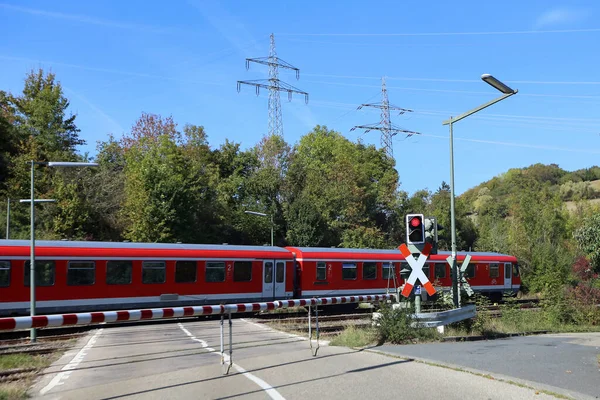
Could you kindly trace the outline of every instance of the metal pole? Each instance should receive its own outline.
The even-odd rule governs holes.
[[[35,212],[34,189],[34,171],[35,163],[32,159],[31,164],[31,183],[30,192],[31,197],[30,212],[30,236],[31,240],[30,259],[30,316],[34,317],[36,313],[36,300],[35,293],[36,289],[35,287],[36,283],[35,268]],[[37,333],[35,328],[31,328],[30,333],[30,339],[32,343],[35,343],[37,338]]]
[[[232,358],[232,351],[233,353],[232,344],[233,340],[232,335],[232,321],[231,312],[228,313],[229,334],[229,364],[227,368],[227,374],[228,374],[233,363]]]
[[[460,308],[460,295],[458,292],[458,275],[456,259],[457,255],[456,244],[455,208],[454,170],[453,147],[453,118],[450,117],[449,127],[450,153],[450,202],[451,224],[451,252],[452,262],[451,269],[452,279],[453,301],[455,307]]]
[[[220,343],[221,361],[221,365],[224,365],[225,361],[224,354],[224,314],[221,315],[220,326]]]
[[[10,236],[9,237],[10,231],[10,198],[7,198],[7,212],[6,231],[6,239],[8,240]]]
[[[274,244],[274,231],[273,218],[273,214],[271,214],[271,245],[272,247]]]

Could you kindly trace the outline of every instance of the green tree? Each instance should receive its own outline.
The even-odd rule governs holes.
[[[518,183],[520,191],[516,193],[510,213],[510,220],[508,230],[510,253],[515,255],[520,260],[524,279],[531,290],[543,292],[558,292],[560,287],[566,282],[573,257],[567,245],[568,234],[567,225],[567,216],[559,195],[551,191],[548,184],[542,185],[524,176]]]
[[[398,177],[391,160],[373,146],[352,143],[340,134],[325,127],[317,126],[300,140],[293,150],[286,180],[286,198],[288,202],[286,212],[288,227],[288,241],[295,245],[294,240],[301,239],[303,243],[315,243],[321,246],[343,246],[350,247],[362,244],[368,247],[390,246],[390,240],[394,233],[392,229],[396,227],[399,212],[398,201]],[[309,226],[310,221],[324,224],[323,234],[317,233]],[[310,218],[301,220],[294,218],[301,210],[310,210]]]
[[[68,99],[64,96],[62,87],[53,73],[45,73],[41,68],[36,71],[31,71],[26,77],[23,91],[20,96],[9,96],[15,110],[15,120],[14,124],[23,139],[29,136],[34,137],[39,147],[41,161],[53,158],[63,161],[76,160],[76,147],[86,142],[78,137],[80,132],[75,123],[76,115],[67,115],[67,110],[70,104]]]
[[[144,113],[134,126],[130,135],[123,139],[125,151],[125,198],[123,212],[127,225],[124,236],[133,241],[156,242],[168,242],[182,240],[189,228],[187,216],[194,199],[188,186],[189,171],[177,143],[182,138],[171,117],[165,118],[155,115]]]
[[[585,219],[583,227],[582,226],[574,232],[574,236],[579,248],[588,256],[595,271],[600,271],[600,213],[595,213],[595,214]]]

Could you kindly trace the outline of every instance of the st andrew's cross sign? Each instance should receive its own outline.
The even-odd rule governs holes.
[[[430,296],[434,295],[436,291],[434,287],[425,274],[422,269],[430,253],[432,246],[430,243],[426,243],[417,260],[415,259],[406,244],[401,244],[399,248],[406,261],[410,266],[412,270],[406,282],[402,291],[402,295],[405,297],[409,296],[417,279],[418,279]]]

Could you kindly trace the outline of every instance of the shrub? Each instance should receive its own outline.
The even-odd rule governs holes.
[[[407,308],[392,308],[389,304],[384,304],[380,310],[381,316],[378,322],[377,337],[379,345],[388,342],[397,344],[402,343],[412,342],[416,340],[433,340],[439,338],[436,329],[419,327],[417,322],[413,316],[413,309]]]

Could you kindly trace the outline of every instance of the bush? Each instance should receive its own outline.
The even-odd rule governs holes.
[[[420,340],[436,340],[439,336],[436,330],[431,328],[425,328],[419,327],[413,316],[414,310],[409,308],[392,308],[389,304],[384,304],[380,310],[381,316],[378,322],[377,336],[378,344],[382,344],[386,342],[397,344],[412,342]]]

